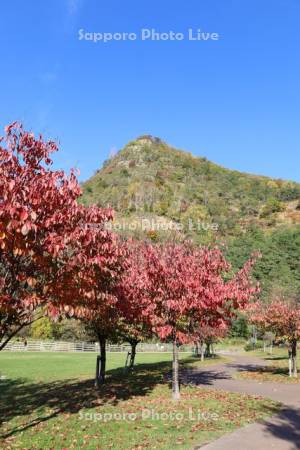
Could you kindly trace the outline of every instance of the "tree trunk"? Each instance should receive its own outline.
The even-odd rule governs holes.
[[[17,333],[18,332],[16,332],[12,334],[7,338],[3,341],[1,339],[0,346],[0,351],[2,351],[10,341]]]
[[[100,348],[100,358],[98,355],[97,359],[96,372],[95,382],[95,386],[98,387],[100,383],[104,383],[105,379],[106,363],[106,337],[101,335],[98,335],[99,344]]]
[[[206,342],[206,346],[205,355],[206,357],[210,357],[211,355],[211,347],[209,342]]]
[[[253,325],[252,331],[253,335],[253,339],[254,347],[256,346],[257,342],[257,331],[255,325]]]
[[[96,362],[96,369],[95,378],[95,382],[94,384],[97,389],[99,386],[99,374],[100,360],[100,356],[97,355]]]
[[[295,339],[293,342],[292,340],[291,351],[291,376],[296,377],[297,377],[297,342]]]
[[[177,401],[180,399],[179,380],[179,373],[178,352],[178,348],[177,343],[175,338],[173,341],[173,353],[172,374],[172,396],[173,400]]]
[[[199,355],[199,343],[197,342],[195,342],[195,356],[198,357]]]
[[[135,360],[136,352],[136,348],[139,341],[135,340],[130,342],[131,348],[131,353],[130,358],[129,369],[133,369]]]
[[[273,354],[273,344],[271,341],[270,345],[270,349],[269,352],[270,350],[270,354]]]
[[[205,346],[204,342],[200,342],[201,359],[201,361],[204,361],[205,355]]]

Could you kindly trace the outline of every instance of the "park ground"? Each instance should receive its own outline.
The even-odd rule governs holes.
[[[271,353],[268,349],[265,353],[261,350],[251,351],[248,355],[260,357],[266,364],[260,367],[258,366],[250,367],[243,371],[237,372],[236,378],[261,382],[292,383],[290,384],[300,383],[300,357],[298,353],[298,361],[299,375],[297,378],[288,376],[288,363],[287,348],[279,348],[275,347]]]
[[[207,389],[207,382],[193,383],[193,378],[203,371],[208,374],[217,365],[223,366],[232,362],[229,357],[207,360],[203,363],[188,354],[181,354],[181,370],[184,375],[181,390],[182,399],[178,404],[171,401],[170,381],[171,353],[138,354],[135,368],[132,373],[127,373],[123,370],[126,355],[121,353],[109,353],[108,358],[108,374],[107,381],[98,391],[94,389],[92,377],[95,369],[95,354],[89,353],[78,354],[60,353],[1,352],[0,357],[1,420],[2,424],[0,447],[7,449],[109,449],[128,450],[156,449],[160,450],[197,448],[243,426],[272,415],[278,411],[280,403],[260,396],[242,393],[228,392],[222,389]]]

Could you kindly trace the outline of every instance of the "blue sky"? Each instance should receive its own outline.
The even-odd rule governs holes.
[[[82,181],[92,175],[113,148],[121,148],[130,140],[144,133],[158,136],[176,147],[188,150],[230,168],[300,181],[300,126],[300,62],[299,58],[300,38],[299,32],[300,4],[298,0],[158,0],[17,0],[1,2],[0,34],[1,40],[0,102],[1,108],[0,127],[17,119],[24,122],[26,127],[60,141],[61,151],[55,158],[55,166],[64,168],[79,167]],[[92,42],[78,39],[79,28],[89,32],[130,32],[139,35],[141,28],[153,28],[160,32],[174,31],[186,33],[189,28],[219,33],[219,41],[143,41],[139,39],[132,41]]]

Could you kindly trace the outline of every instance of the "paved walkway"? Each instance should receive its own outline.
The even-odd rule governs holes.
[[[188,372],[186,375],[186,381],[209,388],[220,389],[235,392],[257,395],[282,402],[284,406],[280,413],[264,421],[243,427],[232,433],[228,434],[209,444],[201,447],[201,450],[294,450],[300,449],[300,384],[267,383],[263,383],[245,380],[236,380],[232,378],[234,372],[254,369],[260,366],[265,366],[266,362],[258,358],[239,355],[231,356],[231,362],[225,363],[221,363],[195,371]]]

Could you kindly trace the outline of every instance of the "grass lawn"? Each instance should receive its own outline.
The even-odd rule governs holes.
[[[108,353],[108,376],[106,384],[98,390],[94,390],[92,377],[95,369],[95,354],[87,353],[35,353],[27,352],[19,353],[1,352],[0,357],[0,372],[7,378],[0,380],[0,418],[2,423],[0,447],[7,449],[92,449],[136,449],[189,449],[214,439],[245,424],[266,416],[275,411],[278,406],[273,402],[254,397],[188,386],[181,386],[182,400],[178,403],[172,402],[168,375],[171,367],[171,354],[138,354],[136,367],[133,373],[126,374],[123,369],[126,354]],[[181,354],[181,367],[194,367],[201,363],[190,355]],[[204,364],[208,366],[217,360],[208,360]]]
[[[286,348],[280,348],[274,347],[272,354],[266,353],[262,351],[253,351],[249,352],[250,355],[257,356],[265,360],[268,365],[264,367],[250,371],[240,372],[236,374],[236,378],[243,379],[249,379],[264,382],[298,383],[300,383],[300,355],[298,351],[297,363],[299,371],[299,378],[289,377],[288,352]]]

